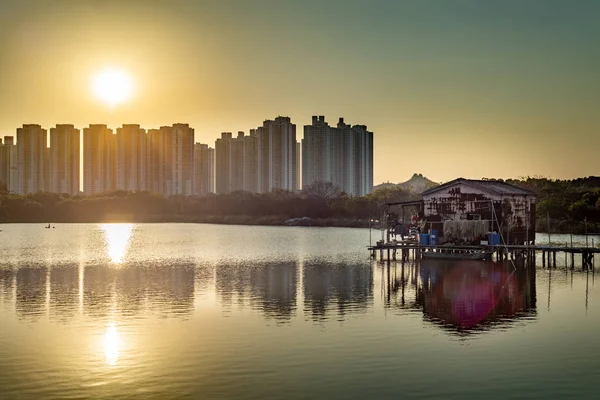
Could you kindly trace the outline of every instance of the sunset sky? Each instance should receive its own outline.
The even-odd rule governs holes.
[[[74,123],[79,129],[91,123],[105,123],[114,128],[123,123],[140,123],[145,129],[185,121],[196,129],[196,140],[213,145],[221,131],[249,130],[278,115],[290,116],[297,127],[299,140],[312,115],[324,115],[332,125],[342,116],[351,124],[366,124],[374,133],[375,183],[406,180],[416,171],[438,182],[461,176],[469,178],[539,175],[561,179],[600,174],[600,1],[511,0],[507,1],[362,0],[116,1],[60,1],[0,0],[0,136],[13,135],[22,123],[38,123],[48,128],[58,123]],[[131,100],[111,108],[91,91],[94,74],[107,67],[126,71],[134,80]]]

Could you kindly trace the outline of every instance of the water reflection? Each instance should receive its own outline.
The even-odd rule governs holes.
[[[304,268],[303,275],[305,314],[310,315],[313,320],[325,320],[330,312],[336,312],[339,319],[343,320],[346,314],[364,311],[372,305],[373,289],[373,279],[371,267],[363,265],[353,265],[326,263],[307,263]]]
[[[402,309],[422,311],[426,319],[453,332],[467,334],[482,330],[486,330],[498,325],[505,326],[515,321],[531,319],[535,314],[536,299],[535,294],[535,269],[515,269],[510,265],[470,261],[431,261],[427,260],[418,265],[404,265],[384,271],[385,279],[386,303],[388,307],[395,306]],[[407,292],[411,292],[412,296],[407,300]]]
[[[45,314],[46,308],[46,289],[47,267],[27,267],[25,268],[19,268],[16,273],[16,294],[15,307],[17,315],[21,318],[34,320]]]
[[[424,261],[421,265],[399,264],[373,267],[362,264],[352,265],[320,261],[294,262],[265,262],[250,264],[197,265],[189,261],[142,263],[123,262],[117,269],[114,265],[81,265],[21,267],[15,271],[5,269],[0,276],[0,303],[6,304],[14,297],[15,313],[23,319],[36,319],[48,312],[51,319],[57,322],[69,322],[81,311],[84,315],[101,319],[120,319],[150,314],[165,317],[187,318],[192,314],[197,293],[210,292],[207,286],[212,281],[221,309],[225,314],[246,308],[259,311],[265,318],[288,323],[297,315],[297,309],[315,322],[334,318],[341,321],[351,315],[361,314],[374,307],[374,281],[381,281],[381,293],[385,308],[422,312],[427,319],[439,325],[461,332],[488,329],[495,324],[535,316],[535,271],[492,263]]]
[[[104,237],[107,253],[113,263],[118,264],[122,263],[130,243],[133,229],[133,224],[127,223],[121,224],[101,224],[101,229],[104,233]]]
[[[216,269],[216,290],[223,306],[228,307],[235,305],[242,307],[248,304],[251,308],[260,310],[266,318],[272,318],[281,322],[289,321],[296,311],[296,296],[298,264],[294,262],[266,263],[251,264],[231,264],[219,265]]]
[[[106,363],[111,366],[116,364],[118,360],[121,342],[119,333],[116,326],[115,322],[111,322],[107,327],[103,339],[103,347],[106,359]]]
[[[63,266],[56,268],[50,268],[50,286],[49,307],[52,318],[65,322],[74,317],[78,310],[79,306],[79,272],[77,266]]]

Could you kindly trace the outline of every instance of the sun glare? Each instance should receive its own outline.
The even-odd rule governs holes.
[[[116,69],[106,69],[95,74],[92,81],[92,89],[96,97],[100,100],[107,103],[112,107],[125,102],[131,97],[133,89],[133,84],[131,76],[127,72]]]
[[[103,338],[103,346],[105,354],[107,364],[111,365],[115,365],[118,361],[120,348],[121,343],[120,336],[115,323],[111,322],[107,327],[106,331]]]
[[[126,224],[102,224],[101,228],[104,233],[106,246],[106,251],[111,260],[115,264],[121,264],[124,259],[130,243],[133,229],[133,224],[124,223]]]

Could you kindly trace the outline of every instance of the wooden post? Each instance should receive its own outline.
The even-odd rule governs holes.
[[[554,251],[553,254],[553,267],[556,268],[556,253],[558,252]]]
[[[544,250],[542,253],[542,258],[543,264],[542,262],[542,267],[545,268],[546,262],[546,253]]]
[[[571,270],[574,270],[574,263],[575,265],[574,257],[575,259],[574,255],[574,252],[571,252]]]
[[[571,243],[571,247],[573,247],[573,235],[571,232],[570,237]]]
[[[584,218],[585,228],[586,244],[586,249],[588,246],[588,240],[587,223],[587,217]]]

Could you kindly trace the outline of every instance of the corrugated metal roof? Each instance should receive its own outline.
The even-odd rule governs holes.
[[[458,183],[463,183],[480,189],[486,191],[501,195],[535,195],[535,193],[531,191],[500,181],[476,180],[472,180],[463,178],[459,178],[423,192],[422,195],[427,195],[444,189]]]

